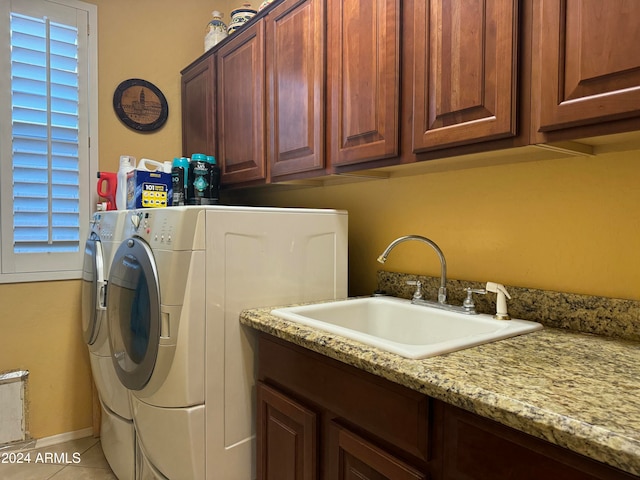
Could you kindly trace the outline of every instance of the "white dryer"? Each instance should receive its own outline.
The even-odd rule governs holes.
[[[254,390],[255,340],[253,332],[239,324],[239,311],[246,308],[347,297],[347,213],[333,210],[280,209],[212,206],[196,206],[132,211],[124,233],[130,232],[116,252],[109,277],[108,321],[113,362],[119,378],[131,391],[131,401],[139,449],[137,478],[249,480],[255,478],[255,405]]]
[[[82,291],[82,324],[84,338],[88,346],[92,373],[100,401],[102,413],[101,418],[101,442],[104,453],[112,469],[120,480],[133,479],[135,474],[135,435],[128,390],[123,387],[116,374],[111,359],[106,313],[106,299],[108,295],[108,281],[109,270],[116,248],[121,242],[126,211],[95,212],[91,222],[90,232],[85,245]]]

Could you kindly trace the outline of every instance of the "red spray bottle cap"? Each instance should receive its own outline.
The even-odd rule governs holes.
[[[97,191],[98,195],[106,200],[106,210],[116,210],[116,204],[117,174],[110,172],[98,172]]]

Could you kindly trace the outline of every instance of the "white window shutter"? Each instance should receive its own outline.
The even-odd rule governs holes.
[[[44,0],[12,0],[10,19],[10,74],[11,146],[10,150],[11,182],[10,192],[3,191],[2,224],[2,274],[12,273],[81,271],[83,244],[86,236],[92,198],[89,191],[91,167],[88,149],[88,81],[87,42],[88,14],[75,8]],[[12,203],[8,219],[7,198]],[[6,179],[2,184],[3,190],[8,190]],[[8,174],[6,167],[2,171],[3,176]],[[6,155],[7,147],[1,151]]]
[[[57,24],[46,19],[32,18],[13,13],[11,17],[12,45],[11,67],[12,78],[13,196],[14,226],[14,254],[41,252],[78,251],[80,247],[79,224],[78,94],[78,32],[76,28]]]

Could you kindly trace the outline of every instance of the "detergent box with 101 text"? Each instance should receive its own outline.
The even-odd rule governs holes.
[[[172,177],[170,171],[170,161],[169,164],[169,173],[163,171],[164,167],[162,163],[146,159],[142,159],[135,170],[127,173],[127,209],[144,208],[157,208],[170,206],[172,197]],[[157,167],[153,172],[147,168],[149,164]]]

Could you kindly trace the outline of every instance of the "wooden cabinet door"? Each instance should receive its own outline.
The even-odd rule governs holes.
[[[302,172],[324,169],[324,79],[325,75],[324,58],[324,13],[324,0],[287,0],[273,9],[266,18],[266,25],[267,115],[267,159],[271,178]]]
[[[640,16],[640,3],[636,0],[540,0],[534,3],[534,62],[533,67],[534,103],[539,105],[538,130],[542,132],[618,119],[640,116],[640,30],[638,23]]]
[[[427,476],[381,449],[335,423],[331,423],[329,429],[329,471],[328,478],[335,480],[425,480]]]
[[[182,155],[188,157],[195,153],[203,153],[209,155],[216,155],[215,144],[215,59],[214,55],[210,55],[183,72],[181,79],[182,113]]]
[[[330,162],[334,167],[397,156],[399,152],[400,18],[400,0],[373,0],[365,2],[357,0],[330,0],[328,4],[327,75],[327,144],[330,151]]]
[[[444,411],[440,425],[444,440],[441,447],[441,454],[443,461],[443,479],[448,480],[531,480],[552,479],[575,480],[632,480],[633,476],[572,452],[453,406],[443,404]]]
[[[317,425],[316,414],[279,392],[258,381],[257,388],[257,402],[258,406],[257,421],[257,480],[313,480],[317,478]]]
[[[518,61],[518,2],[514,0],[416,0],[414,16],[413,79],[413,151],[418,152],[474,143],[516,135],[516,100]]]
[[[217,52],[218,148],[222,184],[251,183],[263,183],[265,179],[265,138],[264,117],[265,113],[264,78],[264,22],[260,19],[257,23],[244,27],[234,34],[234,39],[221,47]]]

